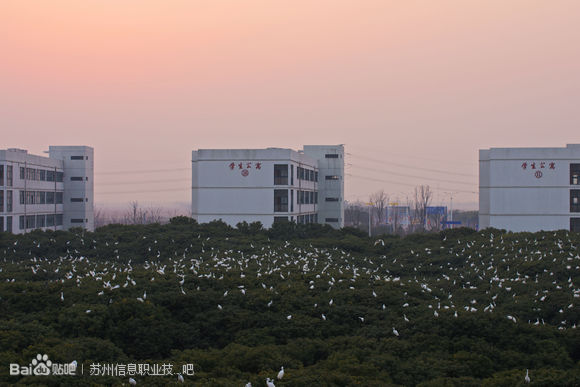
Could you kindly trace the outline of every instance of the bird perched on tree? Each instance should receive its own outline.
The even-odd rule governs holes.
[[[178,373],[178,382],[183,383],[184,383],[184,379],[182,375]]]
[[[137,384],[135,380],[136,379],[130,378],[129,379],[129,384],[131,385],[135,385]]]
[[[271,379],[269,378],[267,378],[266,381],[267,387],[275,387],[275,385]]]
[[[281,380],[283,378],[284,374],[284,367],[282,366],[280,371],[279,372],[277,376],[277,379]]]

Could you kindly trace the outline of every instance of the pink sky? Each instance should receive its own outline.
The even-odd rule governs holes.
[[[155,202],[190,202],[190,150],[201,148],[257,148],[271,146],[299,148],[304,144],[345,144],[347,156],[346,200],[364,199],[379,188],[402,200],[418,184],[429,184],[437,191],[436,204],[446,204],[450,191],[458,191],[453,202],[476,204],[478,153],[479,148],[514,146],[558,146],[580,142],[580,2],[573,0],[537,1],[532,0],[438,1],[387,0],[245,1],[196,0],[3,0],[0,4],[0,124],[2,136],[0,148],[20,147],[39,154],[50,145],[89,145],[95,147],[95,195],[98,203]],[[139,173],[143,170],[170,170],[163,172]]]

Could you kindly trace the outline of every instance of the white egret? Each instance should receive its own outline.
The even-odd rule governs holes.
[[[283,378],[284,374],[284,367],[282,366],[277,376],[277,379],[280,380]]]
[[[184,383],[184,379],[182,375],[178,373],[178,379],[177,377],[178,382],[183,383]]]
[[[526,369],[526,375],[524,381],[525,379],[525,383],[530,383],[530,379],[528,371],[528,369]]]
[[[137,384],[135,380],[136,379],[130,378],[129,379],[129,384],[131,385],[135,385]]]

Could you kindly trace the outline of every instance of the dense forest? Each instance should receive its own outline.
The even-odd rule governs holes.
[[[239,224],[235,229],[219,221],[201,225],[188,218],[176,217],[167,225],[105,226],[92,233],[77,228],[67,232],[36,231],[23,235],[0,234],[0,383],[7,385],[128,385],[130,376],[137,385],[180,385],[177,374],[184,364],[194,364],[195,375],[183,375],[185,384],[217,386],[265,386],[268,377],[278,386],[390,386],[524,386],[527,369],[531,386],[580,386],[580,289],[580,234],[567,232],[511,233],[490,228],[479,232],[466,228],[403,237],[388,235],[370,238],[355,229],[335,230],[326,226],[281,223],[266,231],[258,224]],[[27,365],[39,354],[47,354],[53,363],[78,363],[82,376],[9,376],[10,363]],[[89,375],[90,364],[173,363],[174,376],[129,375],[121,377]],[[283,379],[275,377],[283,366]]]

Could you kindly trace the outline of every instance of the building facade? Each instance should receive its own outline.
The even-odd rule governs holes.
[[[278,148],[256,149],[200,149],[192,152],[192,217],[201,223],[220,219],[233,226],[242,221],[250,222],[260,221],[266,228],[279,221],[293,221],[299,223],[324,223],[340,229],[344,224],[343,206],[344,196],[344,150],[342,145],[336,146],[305,146],[302,151]]]
[[[17,234],[37,229],[63,230],[73,227],[82,227],[88,230],[94,230],[94,222],[93,201],[94,197],[93,182],[93,148],[84,146],[50,146],[47,157],[28,154],[27,150],[17,149],[0,150],[0,231],[6,231]]]
[[[562,148],[493,148],[479,151],[479,228],[492,227],[516,232],[523,231],[557,230],[561,229],[580,231],[580,144],[572,144]]]

